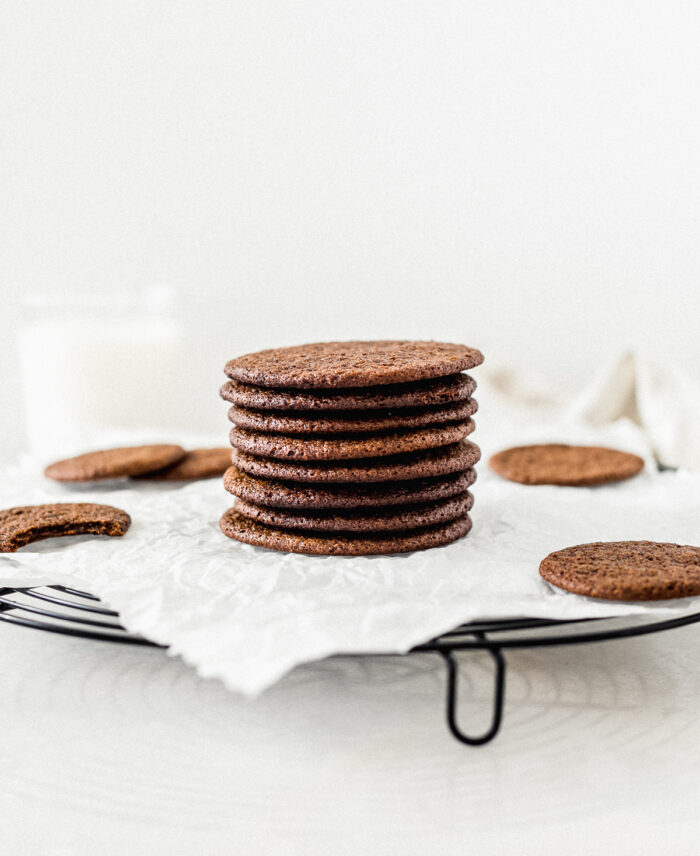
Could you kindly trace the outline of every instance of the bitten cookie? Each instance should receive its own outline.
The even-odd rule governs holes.
[[[178,445],[166,444],[158,444],[130,447],[124,447],[92,452],[56,462],[47,467],[44,472],[45,477],[64,482],[80,482],[134,476],[162,469],[179,461],[185,456],[185,450]]]
[[[57,503],[13,508],[0,511],[0,552],[13,552],[30,543],[52,537],[85,534],[120,536],[125,534],[131,521],[127,513],[111,506],[91,503]]]
[[[340,390],[336,391],[316,389],[312,391],[293,389],[279,389],[254,386],[231,380],[220,388],[220,397],[240,407],[284,411],[292,410],[311,411],[331,411],[378,410],[390,408],[425,407],[465,401],[471,397],[476,388],[476,383],[469,375],[456,374],[450,376],[419,382]]]
[[[472,469],[435,478],[360,485],[329,484],[324,486],[258,478],[242,472],[231,466],[224,475],[224,488],[234,495],[255,504],[278,508],[307,509],[317,510],[322,509],[367,508],[411,504],[446,499],[461,494],[473,484],[476,478],[476,471]]]
[[[474,430],[474,422],[470,418],[465,422],[441,426],[432,426],[421,429],[375,434],[361,434],[335,437],[311,438],[257,432],[235,427],[230,431],[230,442],[234,448],[252,454],[283,460],[315,461],[372,458],[406,453],[453,444],[463,439]]]
[[[628,479],[638,474],[644,467],[644,460],[637,455],[604,447],[576,446],[561,444],[544,444],[510,448],[493,455],[489,461],[490,468],[506,479],[528,485],[593,486]]]
[[[398,530],[404,531],[451,521],[467,513],[473,505],[473,496],[467,492],[459,496],[430,503],[381,509],[317,511],[282,509],[258,505],[239,499],[235,503],[234,509],[244,517],[278,528],[300,530],[364,533]]]
[[[458,344],[424,341],[383,340],[317,343],[284,348],[266,350],[244,355],[228,362],[224,372],[234,380],[266,387],[315,388],[335,389],[409,382],[454,374],[481,365],[484,356],[477,349]]]
[[[233,465],[239,470],[259,477],[304,482],[335,483],[344,482],[351,483],[374,482],[425,478],[463,471],[473,468],[480,458],[480,449],[477,445],[464,440],[459,443],[425,451],[365,460],[318,462],[309,463],[277,460],[272,458],[260,457],[235,449],[232,456]]]
[[[540,563],[540,575],[553,585],[576,594],[611,600],[659,600],[700,595],[700,548],[669,543],[645,541],[599,542],[573,546],[550,554]]]
[[[446,545],[466,535],[471,528],[471,521],[468,515],[446,523],[406,532],[375,535],[352,535],[330,534],[326,536],[285,530],[259,523],[242,516],[233,509],[228,509],[220,520],[221,531],[228,537],[249,544],[287,552],[321,555],[363,555],[411,552]]]
[[[231,464],[231,448],[223,448],[200,449],[189,450],[181,460],[171,466],[164,469],[133,477],[140,480],[169,481],[190,481],[221,476]]]

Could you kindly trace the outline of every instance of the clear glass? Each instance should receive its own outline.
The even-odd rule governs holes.
[[[171,315],[172,294],[167,287],[155,286],[137,293],[122,292],[103,296],[90,293],[28,295],[23,302],[23,318],[18,337],[27,431],[27,445],[32,453],[45,457],[74,453],[91,444],[109,429],[166,429],[181,423],[182,391],[178,378],[178,365],[181,358],[182,331]]]

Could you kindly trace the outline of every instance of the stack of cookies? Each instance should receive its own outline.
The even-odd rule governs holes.
[[[478,447],[466,439],[473,430],[475,380],[462,372],[482,363],[482,353],[467,346],[427,341],[325,342],[253,353],[230,361],[224,369],[230,379],[221,389],[221,397],[233,404],[229,411],[233,465],[224,475],[225,488],[237,498],[220,522],[222,532],[233,539],[282,551],[326,555],[356,555],[407,552],[447,544],[469,533],[473,498],[468,489],[475,479],[474,466],[481,456]]]

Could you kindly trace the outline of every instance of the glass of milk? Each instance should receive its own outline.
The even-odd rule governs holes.
[[[140,293],[31,295],[24,300],[24,321],[18,333],[21,370],[29,451],[37,457],[48,458],[72,454],[91,447],[112,428],[126,437],[133,431],[135,444],[141,431],[147,443],[158,430],[166,433],[182,424],[183,391],[178,380],[178,365],[182,364],[182,330],[170,315],[171,292],[167,287],[153,286]]]

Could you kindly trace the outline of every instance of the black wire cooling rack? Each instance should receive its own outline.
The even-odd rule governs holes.
[[[446,695],[446,718],[449,729],[456,739],[471,746],[482,745],[492,740],[500,730],[503,719],[506,682],[506,651],[521,648],[537,648],[599,642],[628,638],[664,631],[700,622],[700,611],[662,620],[645,617],[566,620],[522,618],[467,623],[413,648],[410,652],[432,652],[443,656],[447,670]],[[120,623],[118,613],[102,606],[98,598],[84,591],[59,585],[30,588],[0,588],[0,620],[22,626],[67,635],[115,643],[157,647],[166,647],[129,633]],[[458,695],[459,669],[456,653],[479,650],[488,652],[494,664],[494,688],[490,725],[486,731],[475,737],[464,732],[458,722]]]

